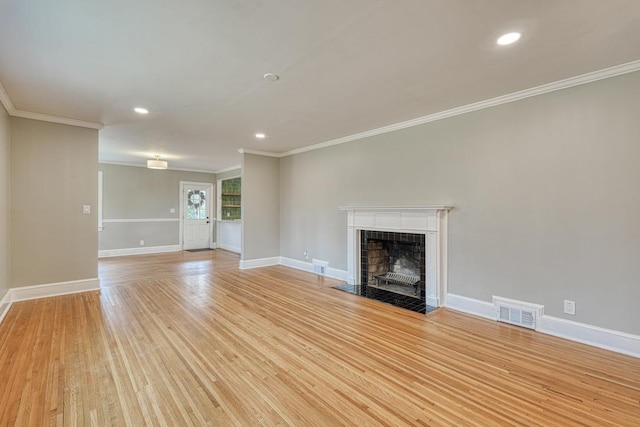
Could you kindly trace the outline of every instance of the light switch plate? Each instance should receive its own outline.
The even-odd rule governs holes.
[[[91,212],[91,206],[89,205],[83,205],[83,214],[90,214]]]

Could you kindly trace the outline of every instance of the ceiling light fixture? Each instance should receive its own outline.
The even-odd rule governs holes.
[[[134,108],[134,111],[140,114],[147,114],[150,112],[145,108],[139,107],[135,107],[137,108]]]
[[[259,139],[263,139],[267,137],[266,136],[264,133],[257,133],[256,132],[255,137]]]
[[[167,169],[168,167],[168,162],[163,160],[159,160],[161,156],[157,155],[154,155],[155,159],[153,160],[151,159],[147,160],[147,168],[152,169]]]
[[[508,45],[513,43],[519,40],[521,36],[521,33],[517,32],[512,32],[503,35],[497,39],[497,44],[502,45]]]
[[[263,78],[268,81],[274,82],[280,79],[281,78],[277,75],[272,73],[266,73],[268,74],[264,74]]]

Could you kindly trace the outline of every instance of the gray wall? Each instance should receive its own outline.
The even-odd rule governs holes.
[[[10,229],[10,212],[11,204],[10,181],[10,117],[4,108],[0,103],[0,300],[4,297],[10,287],[11,242]],[[3,311],[0,306],[0,313]]]
[[[97,173],[98,131],[90,129],[13,117],[11,121],[11,246],[12,254],[11,261],[12,287],[16,287],[97,278]],[[84,204],[91,205],[92,213],[84,216],[82,209]]]
[[[103,173],[103,219],[136,219],[179,218],[180,204],[180,181],[202,182],[213,184],[215,193],[216,175],[212,174],[171,170],[155,170],[139,167],[104,164],[100,163],[99,168]],[[179,222],[134,222],[104,223],[104,229],[99,234],[99,250],[105,250],[140,248],[140,239],[145,241],[144,247],[175,245],[179,245]],[[212,217],[215,215],[215,194],[210,197]],[[170,213],[171,208],[175,209],[175,213]]]
[[[280,208],[279,159],[244,153],[242,168],[242,248],[241,259],[246,260],[280,256]]]
[[[496,295],[545,305],[546,314],[640,335],[640,312],[636,307],[640,297],[640,193],[637,188],[640,181],[640,73],[633,73],[531,98],[416,127],[280,159],[281,256],[302,259],[303,250],[309,250],[310,256],[329,261],[332,267],[346,269],[346,213],[337,210],[340,205],[381,205],[452,204],[449,227],[449,292],[485,301]],[[563,299],[576,300],[576,317],[562,314]]]

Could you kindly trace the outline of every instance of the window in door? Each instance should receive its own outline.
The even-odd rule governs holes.
[[[187,219],[207,219],[207,197],[206,190],[193,189],[189,189],[187,193],[187,208],[186,213]]]

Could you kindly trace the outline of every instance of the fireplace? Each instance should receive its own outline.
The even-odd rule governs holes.
[[[425,302],[425,234],[387,232],[366,230],[361,232],[360,253],[361,285],[415,298]]]
[[[377,299],[384,297],[385,302],[408,304],[416,307],[423,306],[435,308],[444,305],[447,292],[447,242],[448,212],[453,207],[444,205],[384,207],[341,207],[348,215],[347,231],[348,285],[361,295]]]

